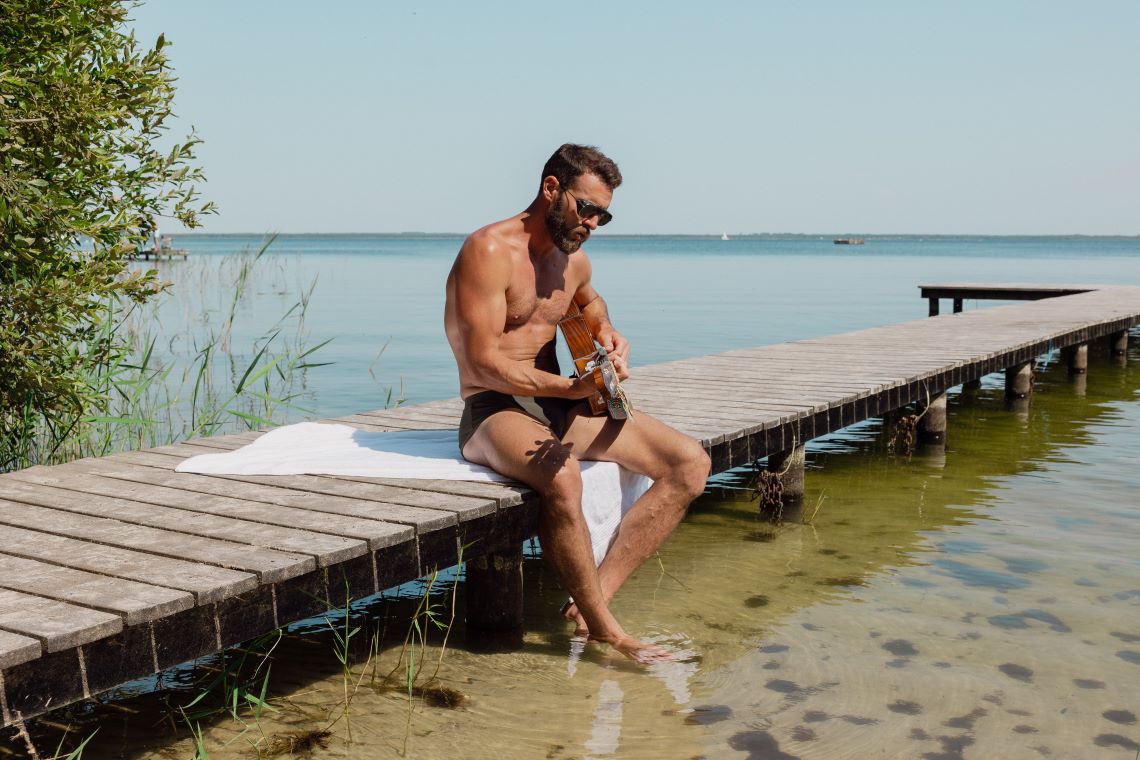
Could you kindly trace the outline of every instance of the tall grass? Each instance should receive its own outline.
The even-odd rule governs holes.
[[[316,281],[295,287],[297,300],[247,345],[236,345],[236,335],[245,332],[242,320],[248,319],[251,290],[256,283],[268,283],[275,289],[294,290],[280,281],[285,275],[265,254],[274,240],[270,236],[260,248],[221,257],[205,256],[185,262],[169,262],[161,273],[172,281],[167,291],[142,305],[108,302],[98,331],[83,346],[76,346],[94,401],[88,413],[62,426],[25,409],[18,425],[21,434],[0,453],[0,470],[55,463],[175,442],[193,437],[245,430],[286,421],[291,415],[305,412],[306,372],[321,365],[314,356],[329,340],[310,345],[305,318]]]

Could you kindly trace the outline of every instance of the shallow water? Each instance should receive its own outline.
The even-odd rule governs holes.
[[[644,671],[590,645],[581,650],[556,612],[565,595],[539,559],[526,561],[526,633],[521,650],[483,652],[457,628],[439,667],[440,680],[466,697],[459,707],[432,706],[392,688],[374,688],[367,673],[392,669],[415,602],[413,588],[360,609],[386,630],[385,645],[373,664],[358,658],[352,677],[365,676],[344,720],[340,715],[345,686],[330,637],[319,622],[286,637],[272,655],[270,702],[274,709],[246,727],[226,716],[202,721],[204,742],[210,758],[252,757],[261,738],[334,725],[313,757],[392,758],[405,749],[414,758],[853,758],[876,757],[975,758],[1133,758],[1140,747],[1140,518],[1136,494],[1140,488],[1140,351],[1133,349],[1127,367],[1101,357],[1096,349],[1086,377],[1072,379],[1054,363],[1043,368],[1029,408],[1008,409],[995,375],[976,393],[951,396],[948,452],[905,459],[887,453],[878,421],[810,445],[806,501],[812,524],[775,528],[758,517],[738,471],[699,500],[659,557],[636,573],[613,606],[626,628],[679,650],[681,660]],[[195,750],[185,728],[172,727],[168,702],[186,704],[214,662],[166,677],[167,690],[53,716],[52,721],[74,720],[80,737],[100,728],[84,757],[189,758]],[[36,727],[42,746],[56,746],[51,725]],[[431,669],[440,651],[436,640],[425,654]],[[435,597],[445,618],[447,594]]]

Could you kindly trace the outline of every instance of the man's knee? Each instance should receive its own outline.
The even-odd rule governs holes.
[[[582,483],[580,465],[577,459],[568,456],[558,469],[551,474],[547,482],[540,491],[542,498],[547,505],[557,508],[567,505],[579,509],[582,492]]]
[[[687,443],[680,465],[677,470],[680,483],[690,501],[695,499],[703,493],[711,468],[711,459],[704,449],[696,440]]]

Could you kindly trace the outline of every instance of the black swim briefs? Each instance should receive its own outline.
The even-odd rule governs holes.
[[[466,398],[458,433],[459,446],[461,451],[482,422],[495,413],[508,409],[517,409],[529,415],[550,428],[554,435],[560,439],[565,433],[568,426],[569,412],[571,408],[582,403],[582,399],[569,399],[538,397],[514,396],[494,391],[483,391]]]

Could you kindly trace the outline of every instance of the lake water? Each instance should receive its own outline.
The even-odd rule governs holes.
[[[615,325],[632,341],[634,363],[653,363],[731,349],[811,337],[923,317],[927,309],[915,286],[930,281],[976,281],[1140,283],[1140,238],[875,238],[860,246],[837,246],[824,237],[753,237],[722,241],[718,238],[610,237],[600,234],[589,245],[596,289],[607,299]],[[459,236],[417,237],[349,235],[279,236],[257,267],[253,296],[245,303],[231,349],[240,354],[298,300],[298,293],[316,283],[305,319],[311,342],[334,339],[319,355],[334,365],[308,373],[309,407],[321,417],[383,407],[387,388],[403,389],[409,403],[457,396],[458,382],[453,359],[442,331],[443,283],[463,239]],[[174,283],[173,316],[163,326],[174,341],[185,320],[196,316],[185,304],[199,293],[178,293],[179,282],[195,291],[203,280],[196,269],[210,264],[206,259],[259,248],[259,236],[180,236],[174,245],[190,250],[190,261],[160,262],[160,274]]]
[[[520,650],[487,654],[457,626],[439,665],[439,681],[463,695],[457,706],[415,699],[370,677],[393,670],[422,586],[407,586],[354,610],[353,620],[384,635],[375,657],[353,660],[348,718],[341,717],[346,688],[333,638],[320,620],[293,631],[273,650],[268,696],[273,711],[202,720],[202,742],[211,758],[251,757],[301,731],[330,731],[311,748],[313,757],[516,758],[1134,758],[1140,746],[1140,468],[1140,349],[1122,363],[1093,350],[1088,376],[1072,378],[1054,362],[1043,362],[1029,407],[1008,409],[996,375],[976,393],[952,393],[946,455],[902,458],[886,452],[887,431],[877,420],[809,445],[806,502],[812,523],[776,528],[759,517],[741,472],[720,477],[661,551],[617,596],[614,612],[629,630],[682,651],[682,660],[645,670],[575,641],[556,611],[566,595],[537,555],[526,561],[526,635]],[[596,283],[640,362],[646,363],[923,317],[927,311],[914,286],[930,280],[976,280],[1140,283],[1140,241],[1133,239],[872,239],[862,247],[838,249],[825,239],[601,238],[593,245]],[[442,284],[459,238],[293,237],[279,240],[248,309],[251,320],[274,319],[296,298],[294,287],[320,275],[305,319],[313,341],[336,335],[323,359],[337,362],[308,376],[311,406],[320,417],[383,406],[383,388],[402,379],[410,402],[456,395],[454,368],[441,330]],[[112,703],[63,712],[79,737],[100,728],[85,757],[190,758],[195,745],[171,704],[187,704],[220,664],[215,658],[164,677],[161,690],[133,689]],[[200,261],[254,240],[206,237],[178,240]],[[437,635],[417,657],[434,669],[441,642]],[[45,747],[59,735],[49,722],[35,728]],[[177,287],[181,261],[161,266]],[[446,587],[433,597],[446,616]]]

